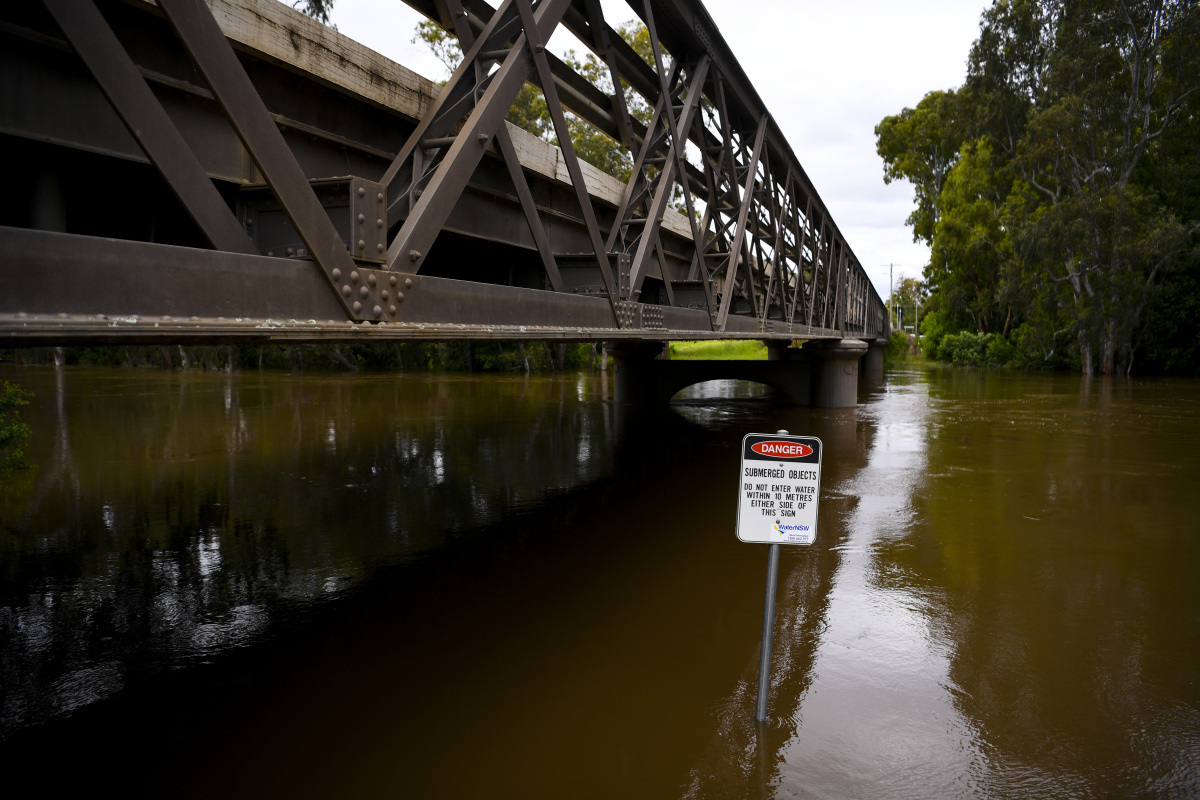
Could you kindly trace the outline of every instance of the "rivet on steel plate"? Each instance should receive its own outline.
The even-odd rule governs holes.
[[[390,298],[390,294],[387,290],[383,290],[382,293],[382,298],[386,301]]]
[[[359,274],[356,270],[351,272],[350,278],[351,282],[356,283],[358,282],[360,278]]]
[[[403,292],[397,292],[395,297],[397,302],[402,302],[405,298],[405,296]]]
[[[389,281],[392,286],[394,286],[397,284],[398,280],[397,276],[393,275],[389,275]]]
[[[295,252],[294,249],[289,247],[286,251],[287,256],[293,256]]]
[[[365,240],[359,239],[357,245],[359,250],[361,250],[365,249]]]
[[[364,286],[360,287],[359,293],[361,298],[365,299],[369,295],[369,291],[368,287],[364,285]]]
[[[406,278],[405,280],[405,284],[406,288],[411,288],[412,284],[412,279],[410,278]]]
[[[361,225],[365,223],[365,215],[361,213],[358,216],[358,221]]]
[[[358,196],[360,197],[364,197],[365,195],[365,190],[361,185],[358,189]]]
[[[383,253],[384,251],[384,246],[381,242],[375,246],[377,247],[376,248],[378,253]]]
[[[342,276],[342,271],[338,268],[334,268],[331,274],[333,279],[336,281],[340,280]]]
[[[377,196],[377,202],[382,202],[384,201],[384,197],[383,193],[378,193]]]
[[[409,251],[409,256],[410,260],[414,262],[420,259],[421,255],[420,251],[414,249]]]
[[[382,316],[383,311],[380,306],[376,305],[373,309],[373,313],[376,318]]]
[[[375,287],[377,283],[377,280],[374,274],[368,274],[368,282],[371,287]]]
[[[351,287],[347,284],[348,285],[343,285],[341,291],[344,297],[349,297],[351,293]]]
[[[359,314],[362,308],[362,304],[358,301],[354,301],[352,308],[354,313]]]
[[[395,315],[397,313],[397,309],[395,305],[393,304],[394,305],[390,305],[389,310],[391,315]]]
[[[377,218],[376,224],[378,229],[383,227],[383,219],[381,218]]]

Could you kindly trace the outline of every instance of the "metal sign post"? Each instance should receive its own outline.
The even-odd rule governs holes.
[[[770,673],[770,662],[773,639],[774,614],[780,552],[780,543],[771,543],[768,550],[768,566],[764,605],[755,719],[759,722],[765,721],[767,712],[767,703]]]
[[[737,525],[737,538],[742,541],[769,544],[756,710],[755,718],[759,723],[766,719],[780,544],[810,545],[815,541],[823,444],[817,437],[790,436],[785,429],[773,434],[747,434],[743,440]]]

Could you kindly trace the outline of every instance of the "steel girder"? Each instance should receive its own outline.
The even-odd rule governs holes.
[[[497,10],[481,0],[407,0],[460,38],[465,58],[396,152],[382,176],[377,213],[365,197],[358,223],[386,228],[386,269],[376,269],[364,240],[336,229],[258,91],[203,0],[159,0],[159,7],[299,237],[341,315],[353,322],[415,323],[414,303],[401,304],[447,222],[467,199],[468,187],[490,151],[503,162],[545,275],[545,290],[521,290],[554,296],[568,291],[557,262],[569,253],[554,252],[544,207],[537,202],[503,119],[526,80],[540,86],[545,97],[594,267],[602,280],[608,324],[596,323],[596,297],[533,305],[547,310],[536,322],[548,330],[569,331],[577,300],[589,303],[576,338],[611,338],[615,329],[655,339],[697,334],[779,338],[884,337],[887,333],[884,306],[779,130],[698,0],[629,0],[632,9],[649,29],[654,63],[643,61],[604,20],[598,0],[504,0]],[[229,257],[254,253],[255,247],[187,143],[189,131],[177,127],[92,0],[43,0],[53,17],[135,139],[212,249]],[[571,142],[568,112],[627,147],[634,168],[615,209],[596,203]],[[563,25],[603,60],[616,90],[609,95],[545,51],[545,42]],[[26,338],[32,321],[53,310],[16,292],[21,282],[5,278],[0,296],[0,332]],[[97,238],[54,263],[104,296],[114,283],[85,269],[87,260],[111,264],[119,243]],[[470,310],[450,295],[438,321],[480,332],[479,325],[496,326],[506,312]],[[690,267],[664,248],[661,232],[666,214],[684,213],[693,246]],[[197,293],[222,310],[245,305],[244,319],[256,319],[254,294],[277,292],[283,271],[264,283],[243,287],[233,307],[210,291]],[[620,88],[624,80],[655,110],[647,126],[632,117]],[[15,242],[41,242],[0,227],[0,246],[9,251],[0,270],[32,260],[12,251]],[[95,336],[95,325],[58,322],[39,328],[38,342],[56,328],[65,336]],[[701,289],[702,311],[677,308],[676,294],[689,286]],[[526,295],[506,295],[491,285],[477,294],[491,302],[530,302]],[[196,338],[199,328],[177,325],[161,335]],[[148,245],[138,264],[158,247],[164,260],[181,258],[163,245]],[[644,282],[652,275],[663,292],[643,299]],[[315,303],[312,314],[292,313],[295,318],[326,316],[328,303]],[[200,327],[219,316],[193,304]],[[419,325],[435,324],[438,313],[425,304]],[[87,316],[86,302],[54,313]],[[125,280],[122,291],[136,291],[136,281]],[[148,313],[144,301],[125,304]],[[514,306],[511,319],[525,318]]]

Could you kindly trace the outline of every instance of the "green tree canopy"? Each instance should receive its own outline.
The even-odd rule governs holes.
[[[627,148],[590,124],[568,111],[566,117],[571,140],[579,158],[624,181],[628,181],[632,168],[632,159]],[[506,117],[509,122],[554,144],[558,144],[549,110],[540,89],[526,82]],[[456,38],[432,20],[418,23],[412,42],[424,44],[445,66],[449,77],[464,57]],[[612,95],[614,90],[610,72],[606,64],[591,52],[580,55],[573,49],[564,56],[566,63],[605,94]],[[649,64],[654,63],[648,31],[640,22],[631,21],[617,28],[617,33]],[[622,80],[622,89],[630,115],[644,125],[650,121],[652,111],[643,99]]]
[[[900,179],[908,180],[914,186],[916,207],[906,222],[913,227],[914,240],[930,243],[939,217],[938,198],[950,169],[956,159],[964,134],[958,93],[951,91],[930,91],[914,109],[906,108],[897,115],[886,117],[876,126],[877,150],[885,165],[884,176],[885,184]]]
[[[292,7],[310,16],[327,25],[330,23],[330,16],[335,0],[293,0]]]
[[[929,321],[948,332],[971,330],[1008,336],[1015,331],[1026,362],[1036,350],[1044,363],[1073,364],[1088,373],[1130,369],[1151,325],[1169,317],[1199,333],[1196,322],[1174,316],[1162,303],[1168,295],[1176,307],[1187,307],[1188,287],[1196,287],[1199,184],[1197,92],[1200,87],[1200,13],[1194,0],[997,0],[983,16],[980,34],[971,51],[966,85],[955,92],[932,92],[915,108],[884,119],[876,129],[886,182],[902,176],[914,184],[917,208],[909,219],[916,239],[930,241],[932,254],[927,274],[936,311]]]

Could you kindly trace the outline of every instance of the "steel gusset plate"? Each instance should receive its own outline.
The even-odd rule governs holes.
[[[259,95],[207,6],[202,0],[159,0],[159,5],[192,59],[213,91],[213,95],[230,120],[238,136],[260,169],[315,262],[325,276],[348,315],[354,320],[380,320],[395,318],[395,304],[383,297],[381,286],[351,280],[358,268]],[[273,287],[261,286],[258,291],[271,291]]]

